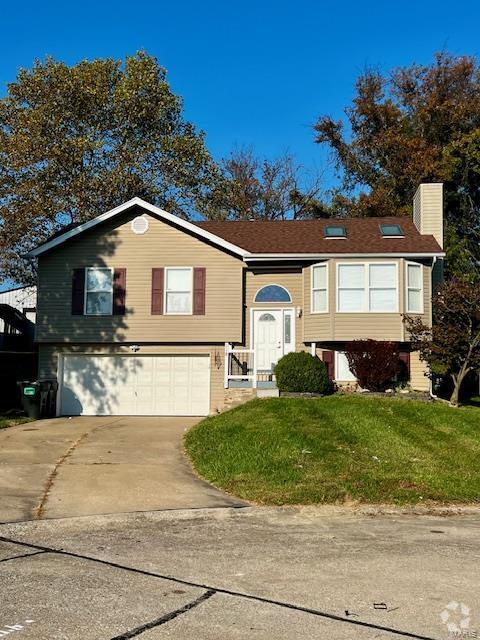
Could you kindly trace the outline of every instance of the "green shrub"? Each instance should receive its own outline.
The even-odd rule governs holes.
[[[306,352],[292,352],[282,357],[275,366],[275,374],[278,387],[280,391],[292,392],[315,393],[326,394],[331,392],[331,385],[328,378],[326,366],[322,361]]]

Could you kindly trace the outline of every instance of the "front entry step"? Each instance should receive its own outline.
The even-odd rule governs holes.
[[[257,388],[257,397],[260,398],[264,398],[279,397],[279,389],[277,388]]]

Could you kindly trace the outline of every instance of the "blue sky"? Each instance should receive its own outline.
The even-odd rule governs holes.
[[[231,2],[227,1],[137,2],[130,1],[34,2],[3,3],[0,48],[0,94],[6,92],[6,83],[14,79],[19,67],[29,67],[34,59],[48,54],[72,64],[81,59],[107,56],[121,58],[142,48],[156,56],[167,69],[173,90],[184,98],[186,116],[207,133],[207,146],[216,157],[226,155],[233,146],[252,145],[261,154],[272,156],[288,149],[306,166],[323,169],[327,156],[313,141],[312,125],[320,114],[330,114],[339,119],[352,96],[354,80],[366,66],[377,66],[384,70],[414,62],[429,63],[434,52],[445,48],[456,54],[477,54],[479,45],[480,4],[468,1],[455,4],[442,1],[386,2],[280,0]]]
[[[352,97],[355,78],[369,65],[385,71],[399,65],[430,62],[434,53],[444,48],[456,54],[478,54],[479,42],[480,4],[469,1],[453,3],[442,0],[387,2],[281,0],[229,2],[219,1],[148,2],[119,0],[60,2],[25,1],[2,3],[0,51],[0,95],[5,94],[7,83],[14,80],[20,67],[30,67],[34,59],[50,55],[71,64],[85,58],[106,57],[122,58],[142,48],[156,56],[169,73],[168,77],[173,90],[184,98],[186,117],[207,133],[207,146],[217,159],[225,155],[235,146],[252,146],[259,154],[271,157],[288,150],[300,163],[313,170],[324,171],[326,187],[330,186],[334,174],[327,164],[327,152],[314,143],[313,125],[320,114],[341,118]]]

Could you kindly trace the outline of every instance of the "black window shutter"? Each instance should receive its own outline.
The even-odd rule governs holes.
[[[72,273],[72,298],[71,311],[72,315],[84,315],[84,305],[85,283],[85,271],[84,267],[79,269],[74,269]]]

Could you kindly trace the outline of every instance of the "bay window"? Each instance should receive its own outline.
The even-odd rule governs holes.
[[[337,311],[344,313],[373,312],[398,312],[398,288],[397,263],[339,263],[337,267]]]
[[[328,311],[328,267],[326,263],[324,264],[312,266],[311,276],[312,280],[311,313],[324,313]]]
[[[423,314],[423,268],[421,264],[406,262],[406,305],[407,313],[414,313]]]

